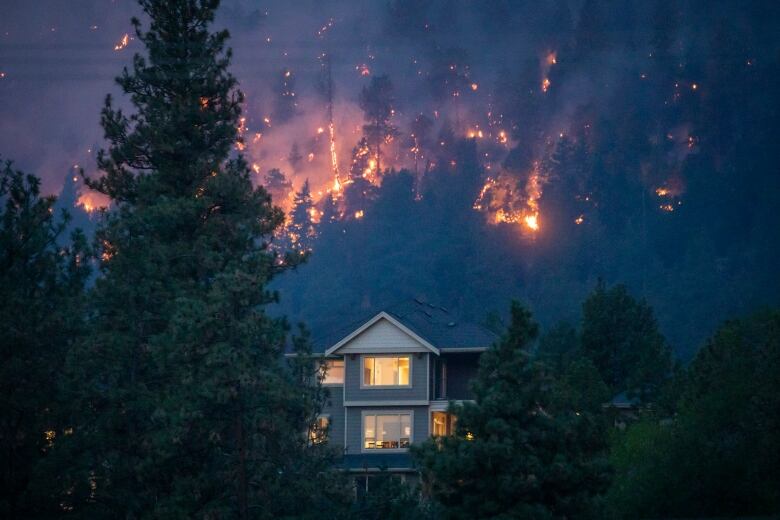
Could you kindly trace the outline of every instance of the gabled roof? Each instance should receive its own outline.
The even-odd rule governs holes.
[[[480,350],[487,348],[498,339],[498,335],[478,324],[460,321],[445,307],[427,302],[420,298],[413,298],[391,305],[376,313],[346,327],[341,327],[330,333],[322,334],[314,346],[314,351],[331,353],[372,326],[381,319],[386,319],[414,338],[418,342],[436,352]]]
[[[386,320],[406,334],[413,340],[434,353],[439,354],[439,350],[425,339],[417,334],[396,318],[385,311],[379,313],[332,346],[326,350],[325,354],[328,355],[332,354],[370,328],[375,324],[381,320]]]

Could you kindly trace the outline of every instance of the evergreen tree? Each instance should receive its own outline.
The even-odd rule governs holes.
[[[364,483],[358,480],[357,499],[353,505],[349,518],[357,520],[422,520],[428,518],[436,518],[431,510],[430,504],[423,503],[420,499],[420,491],[417,486],[413,486],[402,480],[400,476],[382,471],[377,474],[371,476],[368,481],[368,491],[359,487]]]
[[[359,101],[360,106],[364,113],[364,119],[366,123],[363,128],[371,153],[374,163],[371,169],[378,175],[381,171],[381,148],[384,143],[389,141],[398,134],[397,128],[389,122],[393,114],[394,94],[393,84],[387,75],[372,77],[370,85],[362,89]]]
[[[264,177],[264,186],[266,190],[271,196],[273,201],[279,204],[287,199],[292,190],[292,182],[286,178],[285,174],[281,170],[274,168],[267,171]]]
[[[696,355],[683,382],[683,389],[674,417],[662,422],[649,419],[633,425],[617,439],[611,453],[617,476],[608,495],[608,503],[614,515],[620,518],[701,518],[719,516],[769,516],[780,514],[780,453],[777,449],[780,416],[780,310],[759,312],[747,318],[726,322]]]
[[[531,361],[527,351],[537,334],[537,327],[526,309],[514,301],[511,310],[511,323],[502,338],[481,356],[478,373],[473,385],[475,402],[453,408],[458,418],[454,436],[429,440],[414,451],[422,470],[423,484],[441,505],[447,518],[586,518],[595,508],[595,496],[604,489],[608,480],[605,461],[602,456],[604,433],[600,422],[587,410],[575,406],[555,392],[553,383],[544,367]]]
[[[670,350],[659,330],[651,307],[644,301],[638,301],[631,296],[625,286],[619,285],[609,288],[600,280],[597,287],[583,304],[581,343],[583,355],[591,359],[599,371],[603,380],[614,394],[625,391],[646,401],[651,400],[657,396],[665,380],[669,377],[672,366]]]
[[[55,198],[40,196],[40,179],[15,170],[9,161],[0,170],[0,270],[0,369],[0,513],[3,518],[25,518],[55,515],[57,505],[37,496],[33,469],[65,433],[62,421],[64,403],[59,399],[56,385],[68,349],[74,337],[83,331],[82,292],[89,270],[89,258],[84,237],[78,230],[72,234],[68,244],[63,243],[70,216],[65,211],[55,215]]]
[[[310,191],[308,178],[304,183],[300,191],[296,192],[294,197],[293,206],[290,215],[290,222],[288,230],[293,247],[302,253],[311,250],[312,243],[316,235],[316,228],[313,221],[314,204]]]
[[[107,98],[101,121],[110,147],[99,154],[99,166],[106,174],[90,185],[111,197],[114,206],[96,235],[102,251],[99,278],[90,296],[90,331],[68,356],[66,390],[73,404],[68,443],[63,442],[56,490],[63,505],[90,517],[138,517],[269,518],[325,508],[329,461],[320,447],[310,446],[305,435],[321,401],[315,377],[301,386],[300,368],[286,366],[281,358],[288,332],[284,319],[269,316],[264,309],[279,297],[266,286],[277,273],[295,264],[297,254],[281,258],[269,249],[268,239],[285,218],[262,187],[253,188],[250,168],[242,156],[232,156],[243,97],[228,69],[231,53],[225,48],[228,32],[209,32],[219,0],[139,0],[151,24],[145,32],[136,18],[133,22],[138,40],[146,44],[147,56],[137,55],[117,81],[132,102],[135,112],[128,116]],[[302,360],[306,359],[306,341],[292,344]],[[298,486],[316,481],[304,495],[290,492]]]

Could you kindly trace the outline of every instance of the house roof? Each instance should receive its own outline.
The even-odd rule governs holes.
[[[466,350],[488,347],[499,338],[495,333],[478,324],[461,321],[445,307],[427,302],[420,298],[411,298],[387,307],[360,320],[324,333],[314,340],[314,352],[324,352],[337,344],[365,324],[374,320],[383,313],[395,320],[421,339],[435,348],[446,351],[451,350]]]

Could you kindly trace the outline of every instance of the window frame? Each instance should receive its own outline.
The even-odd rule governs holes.
[[[401,448],[365,448],[366,439],[365,434],[366,416],[394,416],[409,415],[410,427],[409,443],[410,447],[414,440],[414,410],[409,409],[405,410],[394,410],[361,410],[361,426],[360,441],[361,453],[374,453],[378,454],[385,453],[400,453],[409,451],[409,447]],[[400,436],[399,438],[399,446],[400,444]]]
[[[360,389],[408,389],[413,387],[413,356],[410,354],[362,354],[360,357]],[[404,385],[375,385],[365,384],[365,363],[367,358],[408,358],[409,362],[409,383]]]

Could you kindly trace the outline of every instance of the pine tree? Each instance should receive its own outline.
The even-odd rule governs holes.
[[[290,180],[288,180],[283,172],[276,168],[267,171],[264,177],[264,186],[266,190],[272,197],[272,201],[279,204],[286,200],[292,191],[292,184]]]
[[[609,288],[601,280],[583,305],[581,343],[583,355],[591,360],[597,368],[603,380],[614,394],[625,391],[630,395],[636,395],[646,402],[655,398],[664,382],[669,376],[672,366],[671,351],[664,338],[659,331],[652,309],[645,301],[638,301],[631,296],[625,286],[619,285]]]
[[[68,244],[64,239],[70,216],[65,212],[55,214],[55,198],[40,196],[40,179],[13,169],[11,163],[5,163],[0,171],[0,199],[4,204],[0,209],[0,330],[0,427],[0,516],[4,518],[27,518],[38,515],[49,516],[56,514],[56,504],[41,499],[35,488],[41,487],[34,475],[34,467],[49,454],[50,447],[64,435],[62,401],[58,398],[57,385],[60,370],[71,342],[83,329],[82,303],[83,287],[89,272],[89,252],[83,235],[77,231],[72,234]]]
[[[387,75],[372,77],[370,85],[362,89],[359,101],[360,106],[364,113],[364,119],[366,123],[363,128],[371,153],[374,164],[370,169],[378,175],[381,171],[381,148],[383,144],[395,137],[398,133],[397,128],[389,122],[393,114],[394,94],[393,85]]]
[[[309,447],[305,433],[317,412],[319,391],[316,384],[302,385],[298,375],[307,368],[290,369],[281,358],[288,336],[285,320],[269,316],[264,309],[279,297],[267,288],[274,275],[294,264],[298,255],[277,256],[267,242],[285,218],[262,187],[253,188],[250,170],[242,155],[232,156],[243,97],[227,69],[231,55],[225,48],[228,32],[209,32],[219,0],[139,0],[151,24],[145,32],[134,18],[137,39],[146,45],[147,56],[136,55],[117,81],[133,103],[134,113],[126,116],[108,97],[101,118],[109,149],[100,153],[98,162],[105,175],[90,185],[111,197],[114,206],[96,235],[102,251],[99,277],[90,297],[90,334],[74,348],[67,362],[67,390],[74,405],[70,425],[74,432],[62,446],[59,485],[61,503],[89,517],[138,517],[272,518],[282,513],[293,516],[306,509],[324,509],[324,483],[297,497],[288,490],[328,472],[329,462],[319,447]],[[295,341],[294,350],[305,355],[306,341]]]
[[[306,179],[300,191],[296,192],[293,203],[293,207],[290,214],[290,223],[288,230],[293,247],[301,253],[311,250],[316,233],[316,229],[313,221],[314,205],[310,191],[308,178]]]
[[[475,402],[452,407],[458,418],[454,436],[429,440],[414,451],[422,472],[423,484],[444,509],[445,517],[457,519],[479,518],[584,518],[593,512],[595,496],[604,490],[608,480],[602,451],[606,445],[601,424],[590,412],[578,408],[560,397],[543,365],[532,362],[527,351],[537,334],[537,327],[528,311],[515,301],[511,309],[511,322],[503,338],[481,355],[478,373],[473,385]]]

